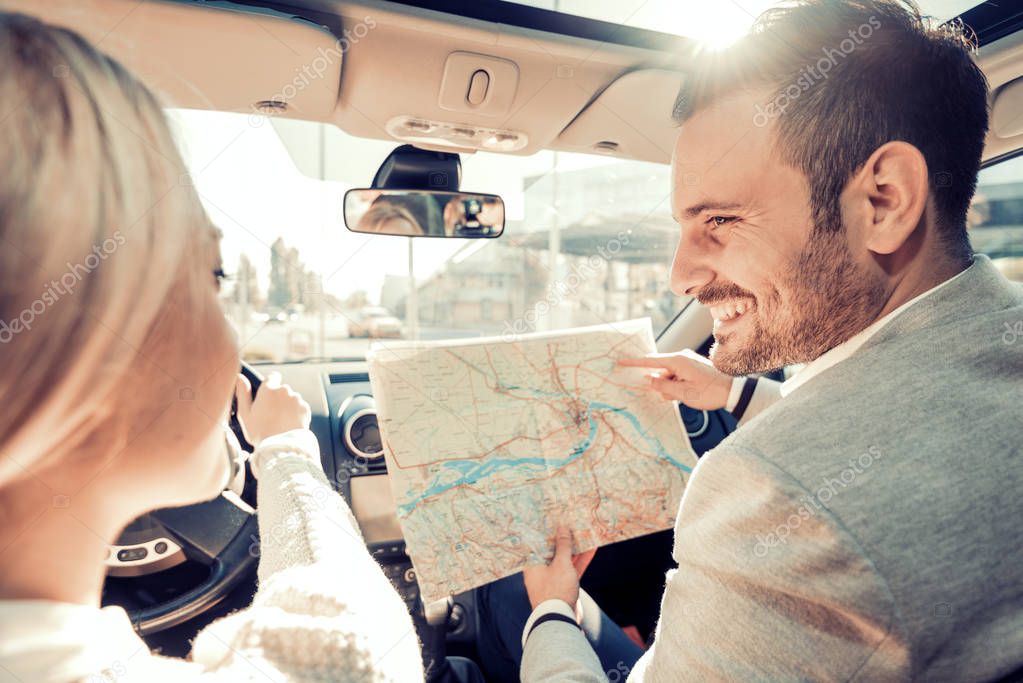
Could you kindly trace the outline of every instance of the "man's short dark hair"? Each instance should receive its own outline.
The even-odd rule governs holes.
[[[852,174],[884,143],[901,139],[919,148],[927,163],[937,216],[937,230],[954,258],[968,259],[972,252],[966,232],[966,215],[975,190],[988,122],[988,90],[986,78],[972,59],[973,37],[958,21],[934,27],[909,0],[800,0],[788,6],[769,10],[759,17],[749,35],[725,52],[702,55],[682,87],[672,116],[680,123],[713,102],[744,90],[769,89],[774,95],[751,115],[753,125],[777,124],[778,144],[784,159],[809,177],[813,220],[823,231],[841,227],[839,196]]]

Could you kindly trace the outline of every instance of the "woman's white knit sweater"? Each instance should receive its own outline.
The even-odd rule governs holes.
[[[251,458],[258,480],[258,518],[260,534],[259,586],[251,606],[212,623],[195,637],[190,662],[153,655],[134,631],[124,609],[40,601],[0,601],[0,681],[32,683],[79,681],[113,683],[180,681],[252,681],[257,682],[338,681],[423,681],[419,643],[407,608],[367,550],[353,516],[343,499],[331,487],[321,469],[317,440],[309,430],[297,430],[265,439]]]

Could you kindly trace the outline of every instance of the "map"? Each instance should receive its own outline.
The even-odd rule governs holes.
[[[572,528],[577,552],[673,527],[684,485],[697,459],[686,437],[677,406],[644,388],[644,370],[616,366],[617,359],[642,356],[655,350],[649,318],[607,325],[517,336],[511,339],[478,338],[448,342],[376,342],[367,355],[388,472],[407,551],[414,563],[424,603],[480,586],[551,558],[557,525]]]

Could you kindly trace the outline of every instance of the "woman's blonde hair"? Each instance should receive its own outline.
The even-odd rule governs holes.
[[[76,33],[21,15],[0,13],[0,166],[5,170],[0,183],[0,488],[51,465],[70,452],[80,451],[127,401],[145,401],[145,396],[119,396],[141,364],[160,364],[153,328],[174,309],[197,299],[200,272],[210,276],[208,258],[201,250],[211,228],[171,135],[161,106],[147,89],[114,60],[102,54]],[[188,315],[179,314],[181,341],[198,332]]]

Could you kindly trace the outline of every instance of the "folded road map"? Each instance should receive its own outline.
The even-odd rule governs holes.
[[[557,524],[572,528],[577,552],[672,527],[686,480],[697,459],[686,437],[677,406],[643,388],[645,370],[615,366],[618,358],[642,356],[655,350],[649,319],[505,338],[478,338],[445,342],[377,342],[367,355],[389,477],[407,549],[416,569],[423,600],[428,602],[480,586],[551,558]]]

